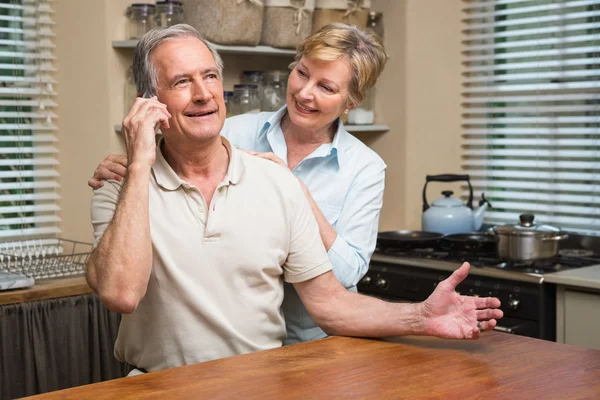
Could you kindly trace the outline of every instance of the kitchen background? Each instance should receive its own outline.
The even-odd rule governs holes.
[[[590,228],[598,227],[598,166],[573,167],[597,161],[599,148],[597,96],[600,0],[536,0],[529,2],[501,0],[484,4],[499,6],[491,13],[463,0],[372,0],[371,10],[383,13],[386,48],[391,57],[376,87],[374,105],[376,124],[387,128],[353,133],[381,156],[387,164],[385,196],[379,231],[413,230],[417,232],[382,233],[366,275],[358,284],[361,292],[395,301],[421,301],[466,258],[474,265],[468,278],[456,289],[463,294],[500,297],[505,315],[496,330],[600,349],[600,320],[592,318],[600,306],[600,236],[565,235],[558,231],[540,232],[542,242],[557,251],[538,265],[497,258],[502,247],[483,233],[467,233],[468,240],[439,235],[424,241],[421,223],[423,186],[427,175],[460,173],[467,154],[477,203],[483,186],[496,208],[485,215],[502,214],[512,226],[514,213],[535,212],[537,221],[556,211],[569,228],[578,225]],[[134,0],[47,0],[54,10],[40,12],[57,35],[39,47],[30,36],[27,45],[2,38],[3,52],[55,45],[57,108],[33,116],[52,118],[55,110],[58,142],[43,148],[48,153],[58,147],[59,188],[40,192],[43,229],[54,222],[54,199],[59,195],[60,238],[93,242],[89,210],[92,191],[86,184],[97,164],[109,153],[124,153],[124,143],[118,129],[124,116],[125,86],[134,48],[122,45],[128,38],[126,9]],[[31,290],[4,290],[0,295],[0,362],[15,367],[0,369],[0,397],[15,397],[117,377],[123,372],[111,353],[120,317],[105,310],[81,276],[56,280],[38,280]],[[474,39],[469,50],[493,47],[498,59],[488,65],[470,64],[469,91],[480,94],[487,81],[503,82],[493,87],[504,96],[509,85],[529,81],[536,90],[564,101],[570,89],[585,86],[584,103],[554,104],[543,98],[527,99],[502,109],[492,123],[489,109],[469,108],[467,130],[472,133],[466,143],[463,139],[464,31],[465,7],[477,21],[479,13],[494,16],[493,34],[478,32],[484,43]],[[222,53],[225,64],[225,91],[240,81],[242,71],[287,69],[293,55],[240,54]],[[17,68],[5,63],[1,90],[7,93],[26,85],[53,92],[52,83],[22,79]],[[543,9],[552,27],[547,37],[533,39],[521,31],[545,27],[536,19],[525,24],[518,20]],[[3,176],[9,178],[22,170],[29,174],[29,159],[7,145],[5,151],[24,165],[14,172],[5,160]],[[439,198],[440,191],[452,189],[459,195],[461,182],[430,184],[427,197],[430,203]],[[43,184],[54,184],[54,159],[42,157],[39,176]],[[517,155],[508,168],[489,170],[477,167],[490,165],[482,155],[494,153],[493,163],[503,163],[503,154]],[[524,118],[527,124],[538,124],[530,136],[545,132],[550,135],[533,142],[521,133]],[[63,257],[40,257],[48,265],[69,267],[70,248]],[[19,200],[19,204],[4,204],[5,226],[10,226],[13,211],[29,200]],[[0,0],[2,12],[20,10],[21,0]],[[481,129],[486,134],[498,127],[493,145],[475,134]],[[28,265],[39,266],[40,255],[29,249]],[[548,73],[538,69],[537,61],[561,68]],[[527,53],[522,61],[502,64],[502,59],[513,59],[521,50]],[[546,156],[559,159],[536,175]],[[9,33],[23,34],[2,14]],[[534,123],[524,109],[537,111],[545,109]],[[561,184],[567,193],[563,200],[552,195]],[[505,184],[520,189],[498,197]],[[2,127],[9,137],[14,126],[5,122]],[[4,200],[21,196],[19,190],[3,196]],[[519,135],[497,137],[498,131],[515,132]],[[543,58],[549,42],[558,46]],[[12,260],[0,251],[0,262]],[[485,74],[491,65],[495,71],[492,77]],[[25,5],[37,4],[36,0],[22,0]],[[472,230],[478,230],[481,222],[478,218]],[[431,232],[451,233],[432,227]],[[535,166],[521,168],[528,161]],[[11,251],[23,254],[15,245]],[[566,163],[568,172],[559,171]],[[481,184],[490,177],[490,185]]]
[[[375,123],[389,125],[389,131],[381,133],[367,132],[354,134],[383,157],[387,165],[385,198],[380,221],[380,230],[421,229],[421,193],[425,175],[460,171],[461,113],[461,1],[413,0],[396,1],[374,0],[371,9],[384,13],[385,45],[391,57],[377,85],[375,103]],[[131,0],[62,0],[54,2],[58,90],[59,162],[61,197],[62,238],[92,241],[92,231],[89,219],[89,205],[92,192],[86,183],[96,166],[108,153],[124,153],[123,140],[113,127],[123,120],[123,101],[126,72],[131,63],[132,49],[113,49],[112,42],[126,39],[127,32],[125,11]],[[224,54],[226,88],[231,88],[243,70],[286,68],[292,57],[239,55]]]

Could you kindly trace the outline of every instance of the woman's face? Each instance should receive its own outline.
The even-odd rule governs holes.
[[[310,130],[317,130],[328,126],[334,121],[348,108],[352,108],[348,103],[348,89],[352,76],[352,68],[349,61],[344,57],[333,61],[325,61],[304,56],[300,60],[296,66],[291,72],[288,81],[287,97],[286,101],[289,115],[292,123],[302,128]]]

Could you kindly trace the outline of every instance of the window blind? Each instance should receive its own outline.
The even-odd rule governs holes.
[[[534,213],[536,223],[549,223],[573,232],[600,234],[600,0],[472,0],[465,2],[463,13],[464,17],[463,140],[463,170],[470,175],[476,195],[483,191],[494,207],[486,215],[486,223],[517,223],[521,213]]]
[[[40,237],[59,233],[59,205],[57,159],[56,114],[52,111],[56,106],[54,99],[56,82],[53,77],[55,60],[53,39],[52,0],[0,0],[0,223],[0,241],[12,239],[26,239],[33,236]]]

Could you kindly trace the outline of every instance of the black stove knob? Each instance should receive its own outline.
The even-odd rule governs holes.
[[[361,281],[362,285],[366,286],[370,286],[371,282],[372,282],[372,278],[368,275],[364,277],[363,278]]]
[[[387,281],[386,280],[382,278],[378,278],[375,283],[376,286],[382,289],[387,289],[388,285]]]

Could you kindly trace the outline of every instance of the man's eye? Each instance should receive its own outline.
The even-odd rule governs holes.
[[[208,76],[207,74],[207,78],[212,79],[217,79],[217,75],[215,74],[209,74]]]
[[[184,79],[177,81],[176,84],[177,85],[183,84],[187,82],[187,80],[185,79]]]

